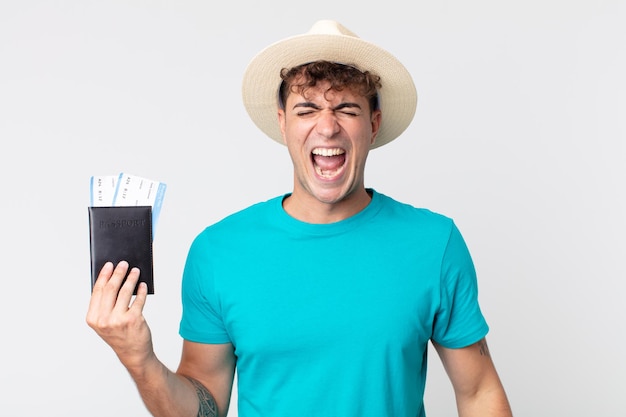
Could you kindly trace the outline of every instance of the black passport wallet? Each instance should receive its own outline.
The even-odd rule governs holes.
[[[111,261],[114,265],[123,260],[129,262],[129,272],[132,267],[138,267],[140,271],[139,282],[147,283],[149,295],[154,293],[152,240],[153,242],[152,223],[152,206],[96,206],[88,207],[89,217],[90,248],[91,262],[91,284],[92,290],[99,273],[106,262]],[[136,286],[134,293],[138,290]]]

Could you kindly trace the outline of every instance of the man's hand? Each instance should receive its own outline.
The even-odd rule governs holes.
[[[140,271],[133,267],[126,278],[129,266],[127,262],[121,261],[115,268],[111,262],[104,265],[94,285],[86,319],[87,323],[114,351],[122,363],[134,377],[141,377],[142,372],[149,361],[156,359],[154,355],[150,330],[142,313],[147,297],[147,287],[144,282],[139,285],[136,296],[133,301],[133,292],[138,282]]]
[[[122,261],[116,267],[110,262],[104,265],[94,285],[86,319],[89,326],[113,349],[136,383],[141,397],[153,416],[197,416],[200,405],[197,388],[187,378],[173,373],[159,361],[153,350],[151,333],[143,315],[143,310],[147,297],[147,285],[141,282],[133,299],[133,293],[138,281],[140,271],[136,268],[129,270],[128,262]],[[214,407],[208,409],[214,412]]]

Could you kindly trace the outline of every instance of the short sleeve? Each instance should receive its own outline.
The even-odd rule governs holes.
[[[193,242],[188,253],[183,274],[182,287],[182,316],[179,328],[179,333],[184,339],[200,343],[226,343],[231,341],[225,327],[221,315],[218,291],[212,269],[210,256],[211,252],[208,240],[204,234],[200,234]]]
[[[442,259],[440,283],[440,306],[435,317],[432,340],[446,348],[460,348],[471,345],[484,337],[489,329],[478,302],[478,293],[476,272],[471,256],[464,240],[456,225],[452,223],[450,234]]]

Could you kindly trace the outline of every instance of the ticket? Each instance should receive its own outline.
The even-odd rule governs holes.
[[[125,173],[121,173],[119,176],[113,201],[113,206],[152,206],[153,228],[155,230],[167,185],[161,182]]]
[[[113,206],[113,203],[119,175],[108,175],[104,176],[92,176],[90,182],[90,206]]]
[[[163,200],[166,189],[166,184],[161,182],[126,173],[121,173],[118,175],[110,175],[92,176],[90,188],[91,193],[90,200],[91,206],[152,206],[152,224],[153,232],[156,227],[160,213]]]

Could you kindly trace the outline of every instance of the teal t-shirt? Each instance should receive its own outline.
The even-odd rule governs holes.
[[[203,343],[233,343],[237,357],[238,413],[240,417],[382,417],[424,417],[423,397],[426,373],[428,343],[430,339],[446,347],[459,348],[472,344],[486,335],[488,328],[478,305],[475,270],[464,240],[452,220],[439,214],[398,202],[371,189],[372,199],[367,208],[347,219],[333,224],[308,224],[290,217],[282,208],[282,196],[254,205],[207,228],[197,236],[190,248],[183,278],[181,336],[187,340]]]

